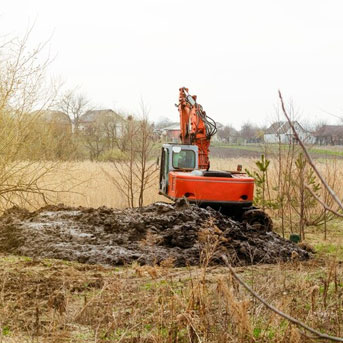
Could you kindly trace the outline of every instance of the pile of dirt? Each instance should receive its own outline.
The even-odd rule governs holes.
[[[80,207],[52,206],[43,207],[34,213],[15,207],[4,213],[0,220],[0,252],[23,255],[33,257],[54,258],[93,264],[114,265],[128,264],[136,261],[140,264],[157,264],[167,260],[172,261],[175,266],[198,265],[201,259],[201,252],[204,248],[210,250],[217,245],[211,264],[223,264],[221,256],[226,253],[233,265],[244,265],[260,263],[275,263],[295,258],[302,260],[309,258],[308,252],[273,232],[264,232],[244,223],[238,223],[209,208],[205,209],[182,203],[173,204],[156,203],[142,208],[120,210],[103,207],[97,209]]]

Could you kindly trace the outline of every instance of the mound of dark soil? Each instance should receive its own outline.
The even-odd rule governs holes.
[[[48,206],[32,213],[16,207],[7,211],[0,219],[0,252],[16,254],[34,257],[53,258],[96,264],[121,265],[136,261],[140,264],[148,264],[159,263],[168,259],[173,260],[175,266],[196,265],[200,263],[201,253],[205,247],[209,252],[213,246],[217,246],[211,263],[222,263],[221,255],[226,254],[233,265],[243,265],[261,263],[275,263],[292,259],[308,259],[309,253],[275,233],[260,231],[246,224],[236,222],[211,209],[203,209],[193,205],[157,203],[138,209],[119,210],[103,207],[97,209],[80,207]]]

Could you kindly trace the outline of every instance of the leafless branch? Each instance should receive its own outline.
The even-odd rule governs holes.
[[[279,91],[279,97],[281,102],[282,110],[285,116],[288,121],[291,128],[296,139],[301,147],[308,162],[313,169],[319,179],[331,196],[343,211],[343,204],[333,190],[328,184],[323,177],[315,165],[304,144],[300,138],[285,108],[284,102],[282,96],[281,91]]]
[[[332,209],[322,200],[313,192],[309,186],[305,185],[305,187],[310,193],[323,207],[323,208],[339,217],[343,217],[343,214],[336,211]]]
[[[222,254],[222,258],[225,264],[228,268],[232,275],[250,294],[264,305],[270,310],[287,320],[296,325],[310,332],[316,336],[316,338],[322,339],[326,339],[332,341],[339,342],[343,342],[343,338],[328,335],[320,332],[310,327],[302,322],[283,312],[268,303],[260,296],[249,286],[241,279],[237,275],[231,265],[229,264],[227,256],[223,255]]]

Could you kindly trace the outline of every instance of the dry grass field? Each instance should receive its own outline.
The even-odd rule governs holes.
[[[0,301],[0,341],[17,343],[36,342],[72,342],[76,343],[91,342],[160,342],[290,342],[295,343],[316,341],[311,338],[249,296],[231,277],[227,269],[223,267],[209,268],[200,267],[177,269],[167,265],[162,266],[142,267],[135,265],[118,268],[107,268],[53,260],[33,260],[25,257],[1,256],[0,260],[2,291]],[[342,334],[341,298],[343,274],[342,267],[336,263],[314,260],[306,263],[290,263],[279,265],[266,265],[236,268],[236,272],[258,293],[274,306],[318,329],[338,336]]]
[[[94,207],[105,206],[117,208],[125,208],[127,205],[124,197],[106,175],[109,174],[116,177],[116,171],[110,162],[95,162],[85,161],[83,162],[70,162],[61,164],[55,171],[42,181],[45,184],[54,184],[54,189],[59,189],[61,193],[51,194],[51,198],[54,202],[72,206],[79,206]],[[155,176],[156,180],[151,188],[147,190],[145,197],[145,205],[158,201],[169,201],[165,197],[158,195],[158,172]],[[211,161],[212,169],[225,170],[235,170],[238,163],[237,159],[220,159],[218,158]],[[255,159],[250,158],[239,160],[239,162],[245,168],[254,168],[254,163]]]
[[[59,191],[60,192],[50,194],[50,199],[56,203],[64,203],[64,205],[94,207],[105,206],[117,208],[126,208],[127,204],[124,197],[110,179],[107,175],[118,177],[115,169],[110,162],[95,162],[86,161],[82,162],[71,162],[61,163],[50,175],[41,181],[49,187]],[[343,178],[343,160],[334,160],[336,159],[323,160],[317,159],[316,164],[323,174],[334,186],[335,190],[339,193],[343,192],[343,188],[340,184],[339,180]],[[256,158],[215,158],[211,160],[211,169],[216,170],[236,170],[238,164],[251,171],[256,170]],[[145,194],[145,205],[158,201],[169,201],[165,197],[158,195],[158,172],[155,176],[155,181]],[[270,186],[271,193],[277,184],[279,173],[278,161],[272,158],[268,173],[268,182]],[[35,205],[36,206],[45,204],[41,202]]]

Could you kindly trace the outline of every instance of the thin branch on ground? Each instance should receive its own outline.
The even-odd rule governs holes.
[[[227,256],[223,255],[221,257],[233,276],[237,281],[240,284],[255,298],[258,300],[269,309],[280,316],[294,324],[310,332],[315,335],[317,339],[326,339],[332,341],[339,342],[343,342],[343,338],[328,335],[320,332],[312,328],[300,321],[281,311],[268,303],[260,296],[249,286],[241,279],[238,276],[230,264],[229,264]]]

